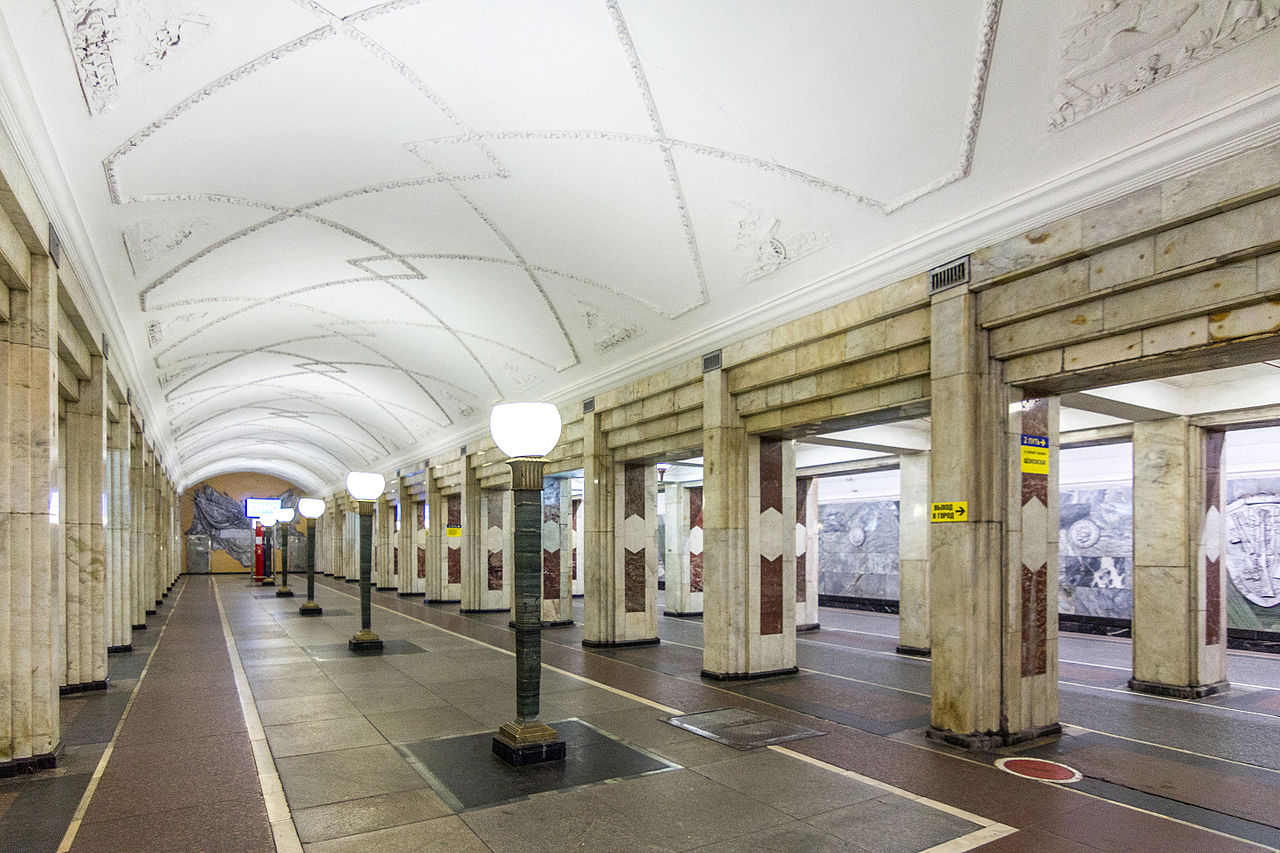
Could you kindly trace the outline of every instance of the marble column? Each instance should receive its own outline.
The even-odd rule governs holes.
[[[571,547],[569,519],[571,504],[569,479],[547,476],[543,481],[541,496],[541,550],[540,619],[542,628],[563,627],[573,624],[571,584]],[[512,620],[515,621],[518,603],[512,595]]]
[[[67,482],[64,497],[67,558],[66,596],[67,606],[67,654],[66,683],[69,691],[106,688],[108,639],[106,632],[107,596],[106,584],[107,542],[104,513],[107,493],[107,451],[106,385],[103,360],[97,356],[90,356],[90,376],[80,382],[79,400],[69,403],[67,409]]]
[[[358,583],[360,579],[360,516],[356,502],[345,498],[342,500],[343,520],[342,556],[339,566],[335,567],[335,576],[351,583]]]
[[[441,515],[444,535],[437,539],[436,546],[439,562],[440,580],[440,595],[437,599],[429,594],[427,600],[451,603],[460,602],[462,595],[463,534],[462,517],[462,494],[440,495]]]
[[[929,454],[925,452],[900,456],[899,549],[900,591],[899,596],[899,653],[920,656],[929,656],[931,647],[929,593],[930,475]]]
[[[795,549],[796,499],[794,443],[747,435],[721,369],[704,372],[704,439],[703,526],[704,566],[704,676],[721,680],[753,678],[796,671],[795,654],[796,577]]]
[[[0,776],[55,765],[60,734],[56,663],[61,639],[57,632],[52,571],[56,527],[50,512],[57,467],[58,363],[56,333],[58,315],[56,270],[48,256],[31,256],[31,289],[10,291],[10,322],[0,325],[0,420],[4,426],[0,440],[0,589],[0,632],[6,652],[0,655],[0,696],[5,696],[6,713],[0,714]]]
[[[341,539],[343,527],[342,513],[334,496],[325,498],[325,510],[319,520],[318,532],[316,573],[334,577],[341,553]]]
[[[1133,576],[1133,676],[1128,685],[1135,691],[1187,699],[1200,698],[1226,690],[1226,622],[1223,561],[1225,550],[1223,451],[1225,433],[1193,427],[1185,417],[1135,423],[1133,437],[1134,459],[1133,518],[1134,563]]]
[[[419,532],[424,529],[422,516],[422,504],[413,500],[406,478],[399,477],[396,484],[397,502],[399,509],[400,528],[396,536],[396,545],[398,556],[397,592],[401,595],[423,595],[425,591],[425,548],[419,556]]]
[[[117,419],[109,425],[109,442],[110,503],[108,508],[109,558],[107,580],[109,652],[120,653],[132,651],[132,612],[130,591],[132,587],[130,470],[131,466],[131,415],[129,407],[122,401],[117,404]]]
[[[393,570],[393,539],[391,531],[394,526],[394,506],[384,494],[376,500],[373,533],[374,538],[373,551],[373,584],[376,589],[384,591],[394,589],[396,585]]]
[[[817,630],[820,626],[818,618],[819,526],[818,501],[818,480],[812,477],[796,478],[796,632]]]
[[[703,614],[702,578],[703,574],[702,487],[667,482],[664,486],[666,497],[666,546],[665,615],[678,616],[694,616]]]
[[[582,568],[582,561],[584,538],[584,518],[583,499],[574,497],[571,502],[571,522],[570,526],[572,542],[571,559],[571,588],[573,597],[582,597],[584,593],[584,574]]]
[[[479,548],[478,571],[468,576],[464,561],[462,612],[493,612],[512,609],[511,593],[513,574],[514,546],[511,491],[504,489],[480,489],[478,502],[479,510]],[[468,524],[465,531],[470,532],[471,528]]]
[[[54,674],[60,691],[66,688],[68,653],[67,645],[68,611],[74,603],[69,600],[68,579],[69,561],[73,571],[78,559],[78,549],[68,557],[67,503],[69,499],[67,485],[68,433],[65,414],[66,400],[60,389],[57,405],[56,433],[58,444],[55,456],[56,461],[50,515],[54,524],[50,571],[51,592],[54,609],[55,627],[59,640],[55,647]],[[74,605],[78,610],[78,598]]]
[[[145,451],[146,512],[145,537],[147,584],[145,607],[146,615],[154,615],[163,593],[161,564],[163,557],[161,552],[159,488],[158,462],[153,449],[148,445]]]
[[[1056,400],[1023,400],[1020,391],[1002,384],[1001,365],[988,357],[988,338],[976,319],[976,294],[954,289],[935,297],[932,307],[931,389],[932,409],[931,501],[965,503],[965,512],[953,521],[931,523],[929,594],[932,668],[931,723],[927,736],[966,748],[989,749],[1057,732],[1056,620],[1047,619],[1057,580]],[[1024,470],[1020,450],[1023,435],[1034,435],[1042,444],[1045,473]]]
[[[130,611],[134,630],[146,630],[146,584],[144,547],[145,497],[143,436],[135,421],[131,431],[130,478],[130,532]]]
[[[425,500],[427,520],[425,535],[425,602],[438,602],[446,599],[448,561],[445,552],[448,546],[449,532],[447,528],[449,513],[447,506],[448,499],[441,493],[431,466],[427,463],[425,479],[426,491]],[[460,505],[457,519],[460,524]]]

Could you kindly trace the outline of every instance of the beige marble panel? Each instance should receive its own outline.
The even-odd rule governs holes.
[[[1147,237],[1094,254],[1089,260],[1089,289],[1096,292],[1152,275],[1155,271],[1155,237]]]
[[[1155,245],[1156,270],[1163,271],[1255,246],[1275,239],[1274,223],[1280,214],[1280,196],[1223,212],[1171,230],[1158,236]]]
[[[1162,219],[1167,221],[1208,209],[1224,201],[1280,182],[1280,144],[1272,144],[1207,167],[1187,176],[1167,180],[1160,185]]]
[[[929,596],[930,514],[930,454],[926,452],[900,456],[899,551],[900,583],[899,604],[899,645],[918,649],[929,649],[931,644]]]
[[[1108,242],[1119,237],[1155,227],[1162,221],[1162,192],[1158,185],[1133,192],[1081,214],[1083,241],[1086,246],[1093,246]]]

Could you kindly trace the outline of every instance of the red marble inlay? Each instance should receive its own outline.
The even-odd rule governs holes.
[[[688,491],[690,530],[702,528],[703,516],[703,487],[690,487]],[[703,552],[699,550],[690,550],[690,592],[703,592]]]
[[[1001,765],[1002,769],[1019,776],[1040,780],[1058,782],[1067,782],[1076,780],[1080,778],[1080,774],[1071,768],[1051,761],[1033,758],[1011,758],[1005,760]]]
[[[760,443],[760,513],[771,509],[782,512],[782,442],[763,440]]]
[[[417,502],[415,506],[417,521],[419,528],[426,528],[427,524],[427,506],[425,502]]]
[[[1028,677],[1044,674],[1047,670],[1047,564],[1043,564],[1035,570],[1022,566],[1021,580],[1022,637],[1021,642],[1021,677]]]
[[[644,612],[646,608],[646,578],[645,553],[643,549],[637,552],[624,549],[624,612]]]
[[[552,551],[543,549],[542,579],[543,599],[552,600],[560,600],[561,594],[560,553],[559,549]]]
[[[460,548],[447,548],[447,583],[454,584],[461,582],[461,552]]]
[[[503,560],[504,552],[501,547],[496,550],[487,550],[487,590],[496,591],[503,589]],[[487,527],[491,529],[496,528],[500,530],[503,528],[503,492],[496,490],[487,490],[484,497],[486,504]]]
[[[571,503],[571,530],[573,533],[571,540],[574,543],[571,550],[571,578],[575,581],[578,577],[578,554],[576,546],[576,532],[578,528],[578,510],[582,503],[582,499],[574,499]]]
[[[780,556],[771,560],[760,557],[760,635],[774,635],[782,633],[783,627],[782,598],[782,576],[783,572],[782,557]]]
[[[393,575],[398,575],[398,546],[393,548]]]
[[[803,602],[806,597],[806,563],[807,541],[798,536],[797,541],[796,574],[796,589],[798,602]],[[812,478],[797,478],[796,517],[798,527],[804,527],[807,534],[807,502]]]
[[[1220,510],[1221,491],[1220,487],[1221,477],[1221,467],[1225,436],[1225,432],[1219,431],[1210,431],[1205,433],[1204,442],[1205,493],[1205,511],[1216,507]]]
[[[446,499],[447,526],[454,527],[461,527],[461,495],[448,495]]]
[[[427,563],[427,556],[426,549],[422,547],[417,547],[417,577],[421,579],[426,579]]]
[[[645,490],[647,466],[639,465],[626,465],[624,469],[624,481],[623,485],[624,497],[623,518],[634,516],[646,518]]]
[[[1206,634],[1205,645],[1210,646],[1222,643],[1221,618],[1221,591],[1222,587],[1220,559],[1206,560],[1205,568],[1206,586]]]

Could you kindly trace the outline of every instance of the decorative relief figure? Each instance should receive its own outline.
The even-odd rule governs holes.
[[[620,319],[608,317],[606,312],[598,306],[578,299],[578,308],[590,333],[594,349],[599,353],[603,353],[636,337],[642,332],[636,323],[625,323]]]
[[[1114,104],[1162,80],[1177,75],[1267,31],[1280,24],[1280,0],[1079,0],[1061,36],[1060,76],[1049,126],[1059,129]]]
[[[806,255],[811,254],[825,247],[829,237],[824,231],[792,232],[782,233],[782,223],[778,218],[766,216],[762,210],[747,202],[739,201],[732,203],[737,211],[732,217],[730,232],[738,259],[738,274],[743,284],[760,278]]]
[[[208,22],[185,4],[156,0],[56,0],[87,104],[91,113],[100,114],[111,107],[118,96],[121,83],[149,71],[157,70],[178,51],[197,42],[207,34]]]
[[[1238,591],[1249,601],[1260,606],[1270,608],[1280,604],[1280,495],[1262,493],[1239,498],[1229,504],[1226,511],[1227,521],[1227,569],[1232,582]]]
[[[139,273],[158,260],[174,252],[207,222],[201,220],[171,225],[141,222],[131,224],[123,231],[122,236],[128,257],[135,274]]]

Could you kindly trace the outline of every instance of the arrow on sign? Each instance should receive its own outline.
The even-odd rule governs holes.
[[[966,508],[962,505],[956,507],[955,511],[955,515],[959,518],[963,518],[966,513]]]

